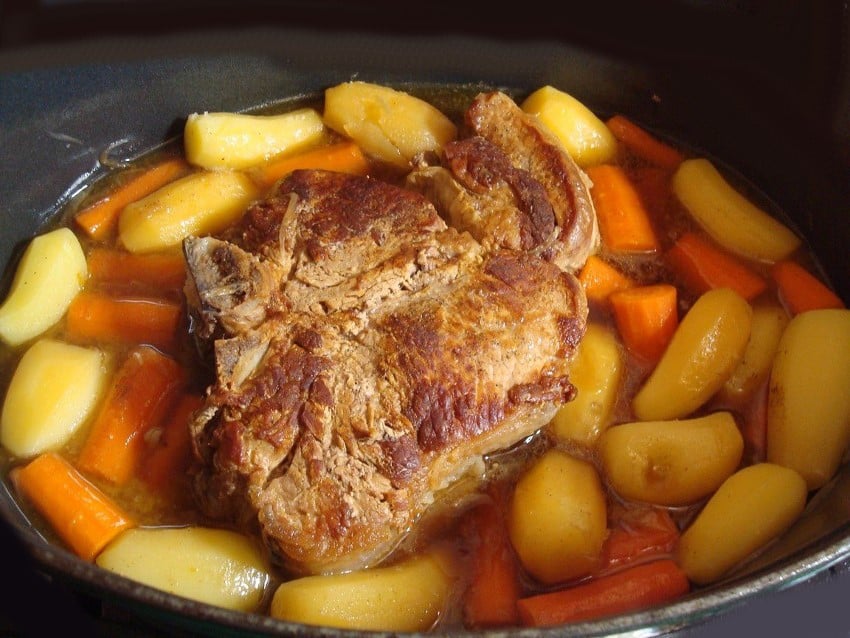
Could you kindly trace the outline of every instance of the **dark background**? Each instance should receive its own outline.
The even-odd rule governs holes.
[[[504,39],[563,39],[583,46],[646,61],[709,60],[716,74],[746,66],[756,70],[773,91],[788,103],[788,129],[805,129],[816,147],[834,156],[838,176],[850,181],[850,70],[848,40],[850,10],[845,2],[699,0],[550,2],[523,0],[515,4],[472,2],[421,2],[271,1],[206,2],[143,0],[84,1],[64,0],[20,1],[0,0],[0,96],[4,74],[88,61],[96,54],[106,64],[150,54],[143,48],[98,47],[102,41],[115,42],[126,36],[191,34],[211,29],[235,29],[271,25],[318,28],[326,30],[412,34],[472,34]],[[0,593],[0,636],[39,636],[43,635],[132,636],[163,635],[155,629],[36,573],[11,531],[0,525],[0,567],[7,576],[4,593]],[[817,579],[786,592],[756,600],[726,618],[688,632],[687,636],[849,636],[850,614],[847,604],[850,582],[846,567],[838,566]]]
[[[279,0],[0,0],[0,70],[19,70],[59,63],[74,63],[66,54],[57,54],[56,46],[131,36],[189,34],[211,29],[237,29],[272,25],[316,28],[332,31],[383,32],[397,34],[471,34],[506,39],[562,39],[578,45],[632,58],[667,63],[710,62],[718,74],[747,68],[758,74],[791,107],[789,127],[805,128],[824,140],[840,140],[826,145],[845,166],[850,166],[850,35],[850,9],[846,0],[551,0],[523,0],[508,2],[448,0]],[[109,54],[129,59],[145,53],[130,48]]]

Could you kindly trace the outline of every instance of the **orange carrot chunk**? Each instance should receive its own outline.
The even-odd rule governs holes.
[[[180,252],[136,254],[113,248],[95,247],[87,256],[88,271],[92,282],[129,287],[140,285],[154,289],[181,290],[185,282],[186,270],[184,257]]]
[[[643,204],[637,191],[624,171],[616,165],[603,164],[587,168],[586,172],[593,184],[591,194],[596,210],[602,241],[609,250],[619,252],[650,252],[658,250],[660,245],[651,223],[649,214]]]
[[[182,306],[177,302],[159,299],[137,298],[117,298],[97,292],[80,292],[70,304],[67,314],[66,326],[69,339],[82,342],[97,341],[116,343],[146,343],[169,351],[175,349],[178,331],[182,317]]]
[[[173,158],[151,167],[118,187],[102,198],[78,212],[74,218],[77,225],[93,239],[101,241],[107,238],[115,228],[120,212],[125,206],[150,194],[188,171],[190,166],[181,158]]]
[[[590,255],[579,273],[578,278],[584,289],[588,299],[598,303],[606,302],[612,293],[633,287],[637,284],[629,277],[601,258],[595,255]]]
[[[603,547],[602,554],[603,558],[601,570],[609,570],[652,557],[659,558],[672,552],[680,535],[679,530],[669,513],[665,510],[656,508],[643,508],[636,510],[623,508],[622,518],[612,527]]]
[[[798,314],[809,310],[820,309],[838,309],[846,307],[844,302],[823,282],[799,263],[789,260],[782,260],[774,264],[771,269],[771,275],[777,286],[780,299],[792,314]]]
[[[687,232],[680,236],[666,254],[666,261],[688,289],[697,294],[701,294],[713,288],[726,287],[731,288],[748,300],[752,300],[766,290],[767,282],[745,263],[694,232]]]
[[[189,422],[192,413],[201,407],[203,400],[201,396],[194,394],[185,394],[181,396],[162,427],[159,439],[144,459],[139,470],[139,477],[155,490],[165,490],[172,486],[179,484],[180,477],[189,464],[191,444]]]
[[[522,621],[526,626],[542,627],[599,618],[610,615],[646,608],[673,601],[687,593],[691,589],[686,575],[672,559],[663,559],[637,565],[609,575],[596,578],[586,583],[573,587],[520,599],[517,604]]]
[[[505,523],[496,505],[489,502],[477,508],[474,514],[474,521],[477,533],[477,540],[472,559],[472,571],[471,580],[464,599],[464,620],[468,628],[501,627],[515,625],[519,618],[516,604],[520,594],[519,573],[506,531]]]
[[[267,188],[291,172],[298,169],[322,169],[361,175],[367,174],[369,168],[368,161],[359,146],[355,143],[348,141],[338,143],[310,150],[300,154],[279,159],[257,168],[251,171],[252,178],[260,187]]]
[[[148,346],[139,346],[130,351],[118,370],[81,450],[76,464],[79,469],[119,485],[126,483],[137,471],[139,461],[145,449],[144,436],[147,431],[161,422],[184,383],[185,371],[175,360]]]
[[[619,142],[635,155],[650,163],[669,169],[675,169],[684,159],[683,154],[671,146],[661,141],[621,114],[617,114],[607,120],[606,125]]]
[[[10,477],[16,487],[46,519],[57,534],[75,554],[85,560],[93,560],[100,551],[122,531],[135,525],[135,521],[107,496],[82,476],[70,463],[54,452],[45,452],[23,467],[14,469]]]
[[[609,298],[614,320],[624,344],[631,352],[651,363],[657,362],[666,348],[678,325],[677,292],[675,286],[668,284],[655,284],[644,286],[639,286],[613,293]]]

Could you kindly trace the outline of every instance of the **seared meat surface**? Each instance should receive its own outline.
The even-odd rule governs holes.
[[[446,146],[441,166],[422,166],[408,176],[408,186],[424,193],[454,226],[467,230],[485,246],[535,251],[569,272],[576,272],[599,246],[598,227],[586,176],[552,136],[532,116],[527,114],[506,94],[496,91],[478,95],[466,112],[466,124],[472,136]]]
[[[197,499],[207,515],[256,526],[275,557],[295,573],[331,572],[374,564],[393,550],[441,493],[467,475],[481,475],[484,455],[516,443],[543,426],[575,391],[569,380],[569,363],[586,327],[587,303],[577,279],[535,249],[550,242],[558,219],[544,187],[507,165],[498,168],[528,219],[516,234],[516,246],[478,241],[468,232],[447,225],[431,202],[419,192],[373,179],[323,171],[295,171],[283,180],[269,198],[252,206],[240,222],[219,237],[187,238],[184,247],[190,274],[186,292],[198,339],[209,343],[215,358],[215,377],[204,406],[191,425],[196,462],[193,477]]]

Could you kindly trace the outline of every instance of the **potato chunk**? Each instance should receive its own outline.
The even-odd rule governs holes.
[[[103,568],[160,590],[219,607],[248,612],[257,610],[269,581],[269,568],[261,552],[247,537],[232,531],[199,527],[167,528],[140,528],[125,530],[96,557],[96,563]]]
[[[660,420],[680,418],[693,412],[720,389],[740,362],[748,342],[751,330],[752,308],[744,298],[729,288],[717,288],[704,293],[685,315],[656,367],[634,397],[632,407],[639,420]]]
[[[724,399],[740,403],[747,400],[765,381],[768,377],[778,344],[789,318],[787,313],[781,306],[774,304],[764,304],[754,307],[750,337],[742,358],[739,364],[724,384],[721,393]]]
[[[439,550],[433,550],[394,565],[332,575],[309,576],[282,583],[277,589],[272,600],[270,612],[273,617],[300,623],[348,629],[398,632],[427,631],[436,621],[444,610],[452,590],[455,577],[448,558]]]
[[[590,323],[580,343],[572,366],[570,378],[578,392],[576,398],[559,409],[552,422],[552,431],[560,440],[569,441],[591,446],[608,425],[619,387],[623,365],[619,342],[611,330],[597,323]]]
[[[807,492],[804,479],[793,470],[769,463],[761,463],[741,469],[727,479],[710,499],[694,521],[681,537],[676,552],[677,562],[693,582],[700,584],[708,584],[721,578],[742,561],[785,531],[799,516],[805,507]]]
[[[184,146],[186,158],[191,164],[207,169],[243,169],[267,162],[279,155],[297,151],[320,139],[325,129],[321,116],[314,108],[304,108],[277,115],[255,115],[238,113],[218,112],[193,113],[188,116],[184,129]]]
[[[178,246],[187,236],[214,233],[233,223],[242,216],[248,205],[259,193],[253,183],[245,174],[233,171],[200,171],[179,179],[161,188],[150,195],[125,207],[119,218],[119,239],[126,249],[134,253],[152,252]]]
[[[522,102],[521,107],[525,112],[536,115],[545,128],[555,135],[575,162],[582,168],[612,161],[615,157],[617,150],[617,141],[605,123],[580,101],[563,91],[548,85],[536,90]]]
[[[803,476],[810,490],[821,487],[834,475],[850,442],[850,309],[825,309],[804,312],[791,319],[781,337],[771,369],[767,432],[767,460],[794,469]]]
[[[683,420],[634,422],[617,425],[607,430],[600,438],[598,445],[602,466],[614,490],[624,498],[665,506],[682,506],[695,503],[712,493],[738,468],[743,452],[743,438],[730,412],[717,412],[706,416]]]
[[[60,228],[35,237],[26,248],[19,263],[8,295],[0,308],[0,337],[11,346],[19,345],[42,334],[61,319],[74,297],[81,289],[88,275],[86,259],[79,240],[69,228]]]
[[[389,87],[358,81],[340,83],[325,90],[324,122],[330,128],[354,140],[367,154],[406,169],[410,169],[410,162],[417,154],[429,151],[439,153],[446,143],[456,138],[457,130],[453,122],[434,106],[411,94]]]
[[[36,342],[26,351],[15,370],[7,392],[0,417],[0,443],[15,456],[23,458],[33,457],[45,451],[58,449],[67,442],[88,418],[102,393],[108,373],[104,354],[98,349],[78,346],[51,339],[43,339]]]
[[[697,223],[717,242],[731,251],[746,258],[771,263],[789,256],[802,242],[790,229],[768,213],[757,206],[729,183],[710,161],[704,158],[684,160],[673,176],[671,184],[673,191]]]
[[[525,569],[543,583],[551,584],[587,575],[597,563],[607,532],[607,508],[603,488],[596,470],[590,463],[573,457],[554,448],[544,454],[518,481],[509,509],[508,524],[510,539]]]

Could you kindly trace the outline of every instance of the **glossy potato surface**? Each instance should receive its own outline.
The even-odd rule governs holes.
[[[579,389],[576,398],[559,409],[550,425],[555,436],[564,441],[572,441],[585,445],[592,445],[609,424],[609,419],[614,407],[623,374],[624,363],[620,344],[612,329],[598,323],[589,324],[580,344],[571,368],[571,382]]]
[[[664,420],[684,417],[701,406],[722,387],[742,358],[750,336],[752,316],[752,308],[744,298],[730,288],[717,288],[702,294],[684,316],[659,362],[633,399],[632,406],[639,420]]]
[[[682,506],[692,504],[709,495],[738,468],[743,452],[743,438],[731,413],[722,411],[705,416],[679,420],[632,422],[610,427],[599,439],[597,447],[606,476],[614,490],[627,499],[665,506]]]
[[[277,588],[271,603],[271,616],[278,618],[307,624],[358,630],[405,632],[412,631],[425,631],[437,620],[447,604],[455,577],[446,557],[435,550],[394,565],[332,575],[321,575],[299,578],[283,583]]]
[[[781,336],[771,373],[769,392],[767,432],[767,460],[792,468],[803,476],[810,490],[823,486],[835,473],[850,444],[850,393],[846,387],[850,376],[850,309],[824,309],[802,313],[792,319]]]
[[[243,173],[234,171],[200,171],[179,179],[161,188],[150,195],[125,207],[119,217],[119,239],[123,247],[133,253],[145,253],[176,248],[187,236],[208,234],[221,230],[241,217],[247,206],[258,194],[258,190],[248,176]]]
[[[108,372],[106,356],[99,348],[78,346],[53,339],[42,338],[29,347],[16,368],[5,397],[0,418],[0,443],[17,457],[28,458],[49,450],[59,450],[88,419],[102,394],[106,383]]]
[[[617,150],[617,140],[604,122],[583,103],[568,93],[547,84],[532,93],[522,102],[521,107],[525,112],[535,115],[548,130],[556,136],[576,163],[582,168],[611,161],[615,157]]]
[[[256,115],[240,113],[215,112],[193,113],[188,116],[184,129],[184,146],[186,158],[193,165],[212,170],[227,169],[244,169],[267,162],[285,153],[294,153],[312,143],[319,142],[325,129],[320,115],[315,109],[306,108],[276,115]]]
[[[711,498],[696,519],[682,535],[676,551],[677,561],[691,580],[699,584],[709,584],[719,579],[747,557],[785,531],[800,514],[805,506],[807,491],[804,479],[794,470],[770,463],[761,463],[743,468],[728,478]]]
[[[746,258],[772,263],[788,256],[800,245],[800,238],[779,220],[757,205],[729,182],[711,161],[705,158],[685,159],[672,177],[672,190],[701,227],[721,245]]]
[[[33,238],[25,250],[17,267],[10,291],[0,307],[0,339],[12,346],[18,346],[44,333],[61,319],[73,299],[85,283],[88,273],[85,255],[78,239],[69,228],[59,228]]]
[[[200,527],[162,528],[139,528],[126,529],[97,556],[96,563],[103,568],[164,591],[198,601],[234,610],[253,611],[259,606],[269,580],[269,567],[258,547],[245,536],[229,530]]]
[[[456,138],[458,129],[453,122],[428,102],[408,93],[388,87],[360,81],[340,83],[325,90],[325,104],[323,116],[326,125],[341,134],[351,138],[359,144],[367,154],[403,168],[410,168],[410,162],[418,154],[428,151],[438,153],[446,143]]]
[[[511,502],[508,517],[508,528],[511,541],[522,563],[529,572],[542,582],[551,584],[588,574],[597,562],[603,542],[607,534],[606,519],[607,506],[600,478],[593,465],[557,450],[550,450],[534,463],[518,481]]]

